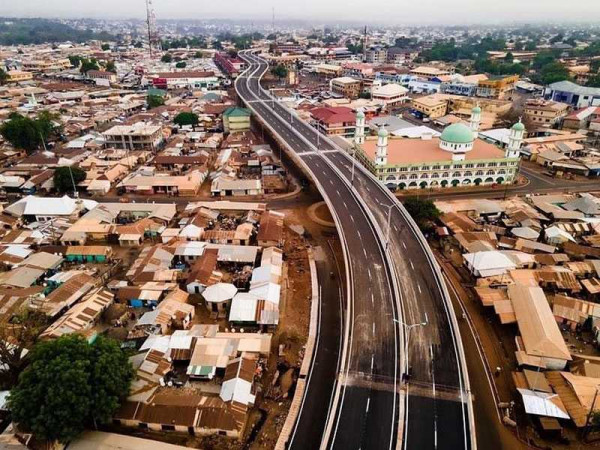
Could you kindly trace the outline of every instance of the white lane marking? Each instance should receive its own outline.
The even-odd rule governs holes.
[[[374,365],[374,355],[372,355],[371,364],[371,371],[373,371]]]
[[[343,201],[344,206],[347,210],[347,205],[345,201]]]
[[[371,293],[371,301],[373,305],[374,303],[374,295],[375,294]]]
[[[333,187],[334,184],[332,180],[330,178],[329,180],[330,183]]]
[[[403,244],[404,249],[408,249],[407,248],[405,244],[403,240],[402,242],[402,246]]]
[[[372,327],[373,337],[375,334],[375,322],[373,322]]]
[[[369,280],[371,277],[371,272],[370,268],[368,268]]]
[[[363,246],[363,251],[365,258],[367,258],[367,254],[365,249]]]
[[[339,190],[336,189],[336,192],[339,197],[340,195],[340,194]]]
[[[421,284],[417,284],[418,289],[420,294],[422,293],[420,285]]]
[[[350,218],[354,224],[354,220],[353,215],[350,214]]]
[[[367,400],[366,410],[365,410],[368,414],[370,403],[370,396]]]
[[[414,270],[414,266],[412,261],[408,261],[410,262],[410,267],[411,265],[412,270]]]

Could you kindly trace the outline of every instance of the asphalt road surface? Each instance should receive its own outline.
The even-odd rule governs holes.
[[[332,402],[330,396],[321,397],[321,408],[326,408],[329,426],[326,440],[330,449],[395,449],[399,414],[400,337],[397,323],[396,299],[390,271],[382,244],[373,227],[371,220],[353,192],[335,170],[324,160],[322,155],[313,151],[291,130],[280,119],[269,106],[258,100],[266,97],[258,88],[258,78],[245,76],[250,73],[261,75],[267,68],[261,64],[253,64],[247,72],[236,79],[236,88],[239,96],[260,115],[263,120],[270,125],[278,136],[287,143],[303,162],[320,189],[332,212],[338,219],[340,235],[345,237],[350,274],[348,315],[346,330],[349,336],[347,351],[341,361],[342,373],[337,380],[338,395]],[[314,442],[314,437],[296,434],[292,443],[294,449],[316,448],[321,442]],[[301,413],[298,428],[307,426],[301,422],[314,420],[310,414]],[[310,384],[317,382],[313,377]]]
[[[410,381],[404,385],[406,408],[403,424],[405,436],[402,448],[411,449],[445,448],[449,449],[472,448],[470,436],[465,379],[466,375],[460,363],[457,346],[460,338],[452,327],[448,305],[425,253],[404,216],[395,205],[390,195],[378,182],[356,168],[354,172],[354,187],[365,201],[381,230],[388,231],[387,222],[390,210],[389,245],[388,250],[401,291],[404,328],[409,345],[408,350]],[[262,104],[261,116],[266,117],[281,130],[289,128],[280,122],[289,122],[297,135],[288,132],[290,140],[284,136],[287,142],[310,142],[318,151],[310,158],[325,157],[336,167],[342,171],[347,181],[352,178],[350,159],[338,148],[320,138],[313,128],[296,118],[286,109],[274,100]],[[254,92],[260,93],[259,76],[267,68],[266,64],[250,56],[261,67],[248,82],[247,86]],[[352,409],[360,409],[365,394],[360,388],[352,387],[353,397],[350,404]],[[363,423],[354,422],[354,428],[365,427],[363,433],[370,433],[370,427],[377,425],[368,421]],[[371,380],[371,385],[380,386],[377,394],[384,396],[386,381]],[[346,439],[344,448],[354,448],[356,440]],[[353,419],[342,416],[341,423],[351,423]],[[348,384],[358,385],[362,388],[363,383],[346,380]],[[261,92],[260,98],[269,100],[269,95]]]

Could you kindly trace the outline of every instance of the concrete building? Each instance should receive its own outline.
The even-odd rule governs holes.
[[[152,78],[152,83],[155,88],[164,89],[191,88],[189,89],[215,89],[219,87],[220,83],[218,78],[213,71],[182,71],[178,72],[163,72],[155,74]]]
[[[479,120],[480,108],[474,107],[469,127],[461,122],[448,126],[439,138],[435,138],[430,134],[425,134],[418,138],[390,138],[388,131],[382,126],[378,132],[377,139],[367,138],[358,147],[357,157],[383,182],[391,189],[440,188],[486,184],[497,184],[512,183],[518,171],[520,152],[525,129],[521,121],[511,128],[508,145],[503,149],[477,137]],[[355,136],[355,142],[359,142],[359,137]]]
[[[569,106],[565,103],[558,102],[539,99],[528,99],[524,106],[524,115],[527,120],[532,122],[533,124],[547,126],[549,127],[561,121],[567,114]]]
[[[592,106],[600,106],[600,88],[584,87],[570,81],[560,81],[549,85],[544,92],[544,98],[548,100],[553,100],[559,102],[566,103],[571,106],[577,108],[584,108]]]
[[[397,106],[410,100],[410,99],[407,95],[408,89],[397,84],[388,84],[381,86],[373,86],[371,96],[373,101],[379,101],[383,104],[385,108],[391,108]]]
[[[431,119],[435,119],[446,115],[448,110],[448,101],[444,98],[434,95],[427,96],[418,98],[414,98],[411,105],[414,110],[423,116]]]
[[[343,70],[342,66],[338,65],[322,63],[314,67],[314,72],[318,75],[328,79],[338,77],[342,75]]]
[[[366,52],[366,61],[364,62],[375,64],[384,64],[387,60],[387,50],[385,47],[375,46],[370,48]]]
[[[417,58],[419,53],[417,50],[397,47],[390,47],[387,52],[387,62],[396,65],[407,65],[413,62]]]
[[[236,107],[231,107],[224,111],[223,116],[223,121],[224,131],[229,133],[233,133],[242,132],[250,130],[250,119],[251,115],[250,111],[244,108]]]
[[[425,66],[420,66],[415,68],[410,71],[410,74],[420,77],[422,77],[428,80],[442,76],[452,74],[449,70],[440,69],[435,67]]]
[[[353,138],[355,133],[356,123],[356,118],[352,109],[345,107],[324,107],[322,108],[316,108],[310,111],[312,119],[312,124],[320,131],[328,135],[337,135],[348,138]]]
[[[512,75],[510,76],[499,76],[488,79],[479,81],[476,93],[477,96],[487,98],[503,99],[511,93],[515,88],[516,83],[519,79],[519,75]]]
[[[352,100],[358,98],[361,92],[361,81],[350,77],[339,77],[331,80],[330,83],[330,90],[335,93]]]
[[[154,125],[141,122],[131,125],[118,125],[111,128],[103,133],[106,148],[114,148],[132,150],[155,150],[161,147],[164,141],[164,138],[161,125]]]
[[[15,83],[19,82],[28,81],[33,79],[33,73],[25,71],[17,70],[11,70],[6,73],[7,77],[7,82],[11,83]]]

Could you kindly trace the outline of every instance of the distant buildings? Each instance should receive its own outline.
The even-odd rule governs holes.
[[[243,60],[239,58],[230,56],[226,53],[216,53],[214,57],[214,61],[218,68],[225,73],[228,77],[234,78],[245,69],[246,65]]]

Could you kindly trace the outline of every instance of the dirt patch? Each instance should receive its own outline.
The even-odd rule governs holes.
[[[334,220],[325,202],[319,202],[310,206],[307,211],[308,216],[315,222],[321,226],[333,228],[335,225]]]

